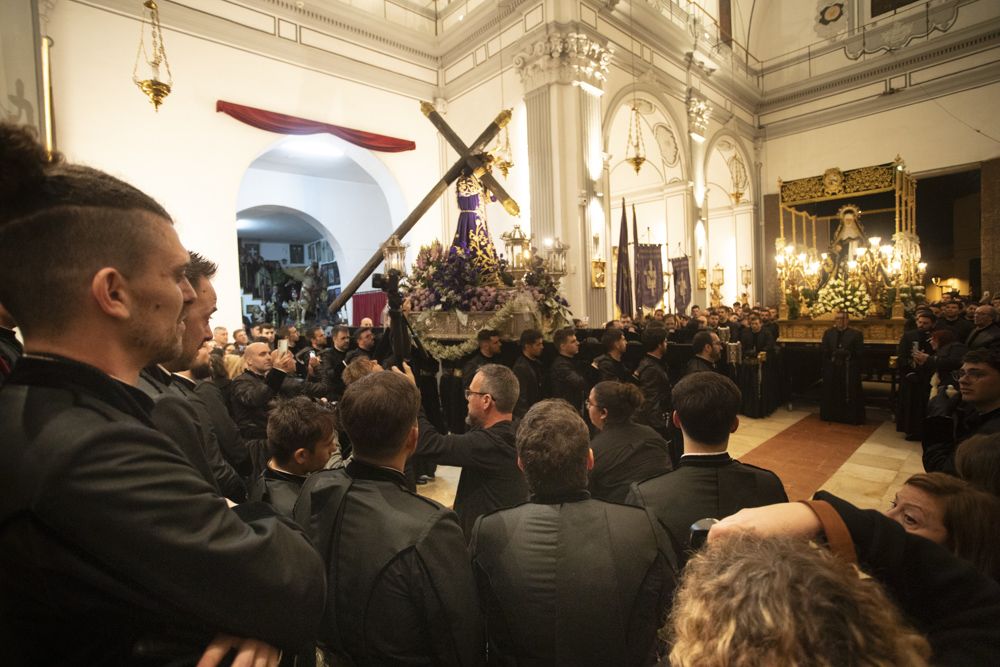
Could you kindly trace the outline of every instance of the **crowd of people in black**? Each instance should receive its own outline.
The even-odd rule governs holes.
[[[1000,599],[994,541],[960,519],[995,494],[1000,443],[984,434],[963,441],[954,458],[959,488],[939,493],[959,499],[937,515],[925,506],[925,536],[909,524],[933,485],[912,479],[890,516],[860,509],[824,492],[806,503],[790,503],[776,474],[734,461],[726,452],[744,400],[736,383],[711,368],[720,356],[718,333],[688,326],[695,353],[675,382],[664,364],[672,330],[661,324],[609,326],[602,334],[603,352],[584,368],[575,362],[581,343],[573,329],[556,332],[553,363],[543,364],[545,345],[538,331],[525,331],[515,364],[503,364],[499,336],[482,331],[477,352],[459,372],[467,429],[449,429],[433,411],[433,374],[416,360],[382,369],[380,344],[371,328],[315,328],[225,332],[208,327],[216,305],[212,262],[183,248],[166,211],[149,196],[112,176],[47,153],[25,129],[0,124],[0,318],[4,376],[0,394],[0,624],[5,664],[165,664],[498,665],[957,664],[995,664],[1000,658]],[[415,493],[419,459],[462,467],[453,511]],[[983,423],[989,392],[1000,387],[1000,363],[991,356],[963,363],[960,390]],[[622,364],[629,338],[638,335],[643,354],[634,369]],[[747,321],[755,349],[766,348],[763,321]]]

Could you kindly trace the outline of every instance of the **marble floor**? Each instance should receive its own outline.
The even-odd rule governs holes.
[[[820,422],[817,409],[779,409],[769,417],[761,419],[741,418],[739,430],[731,437],[729,451],[734,458],[772,470],[781,477],[791,500],[809,498],[816,490],[824,489],[863,508],[885,510],[898,489],[910,475],[923,471],[920,444],[905,441],[902,434],[897,433],[888,413],[878,410],[869,410],[866,424],[857,426]],[[439,465],[435,480],[418,488],[418,492],[449,506],[454,500],[460,469]]]

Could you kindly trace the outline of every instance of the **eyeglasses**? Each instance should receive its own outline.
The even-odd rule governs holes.
[[[599,410],[603,408],[595,403],[590,403],[589,399],[585,399],[584,405],[585,409],[590,409],[588,408],[593,407]]]
[[[469,395],[492,396],[486,392],[482,392],[474,391],[470,389],[464,389],[464,396],[466,400],[471,396]]]
[[[985,371],[976,369],[966,370],[960,369],[952,372],[952,377],[959,382],[962,378],[967,377],[972,380],[978,380],[988,376],[990,374]]]

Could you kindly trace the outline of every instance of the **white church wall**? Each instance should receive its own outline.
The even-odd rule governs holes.
[[[898,154],[905,160],[908,171],[918,173],[982,161],[1000,156],[1000,145],[987,137],[1000,138],[1000,116],[996,112],[1000,99],[1000,82],[860,118],[766,141],[763,152],[763,189],[770,193],[777,192],[777,179],[789,180],[820,174],[830,166],[846,169],[890,162]]]
[[[396,177],[408,213],[440,177],[437,133],[419,112],[418,100],[344,80],[166,29],[165,43],[174,79],[174,89],[157,114],[130,79],[138,41],[139,25],[135,20],[70,1],[56,5],[48,30],[55,43],[51,53],[58,147],[70,158],[111,172],[152,194],[171,212],[184,245],[217,261],[221,268],[215,284],[220,297],[216,322],[232,327],[239,322],[240,310],[235,219],[239,187],[245,171],[255,158],[281,136],[250,127],[214,110],[219,99],[416,141],[416,151],[372,154]],[[440,213],[436,204],[409,235],[407,241],[438,237]],[[361,255],[366,259],[384,239],[373,235]]]

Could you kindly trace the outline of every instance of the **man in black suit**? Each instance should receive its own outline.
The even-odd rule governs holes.
[[[975,310],[974,321],[975,327],[969,335],[965,342],[969,350],[973,350],[1000,345],[1000,325],[996,320],[996,311],[991,305],[981,305]]]
[[[943,304],[942,309],[942,316],[939,317],[935,325],[935,329],[947,328],[952,330],[955,335],[955,340],[965,343],[974,328],[973,322],[964,317],[964,311],[963,302],[956,300],[951,300]]]
[[[852,424],[862,424],[865,420],[865,408],[861,380],[860,368],[863,350],[863,336],[860,330],[849,328],[848,313],[839,310],[835,315],[834,326],[824,333],[821,343],[823,370],[823,392],[820,415],[822,420]]]
[[[519,388],[519,396],[514,411],[514,418],[521,419],[530,407],[543,398],[543,370],[539,360],[543,350],[544,342],[542,332],[537,329],[525,329],[520,336],[521,353],[513,366],[513,371],[518,380]]]
[[[547,392],[550,397],[563,399],[570,403],[577,411],[582,411],[587,392],[587,383],[585,377],[579,372],[573,358],[579,353],[580,345],[573,328],[568,327],[556,331],[553,337],[553,342],[557,350],[558,354],[548,369]]]
[[[467,422],[472,428],[467,433],[442,435],[421,411],[419,417],[419,438],[416,454],[433,459],[435,463],[463,467],[456,493],[454,508],[463,529],[468,537],[476,518],[483,514],[504,507],[512,506],[527,500],[528,488],[517,464],[514,443],[516,430],[512,422],[514,409],[519,393],[518,381],[512,370],[498,364],[486,364],[479,369],[465,392],[468,408]]]
[[[780,479],[773,472],[738,462],[729,456],[727,449],[730,434],[738,429],[739,421],[737,414],[741,403],[740,391],[730,379],[717,373],[697,373],[684,377],[673,389],[673,423],[683,432],[684,452],[678,469],[633,485],[625,502],[647,508],[653,512],[671,536],[679,561],[686,562],[690,541],[691,524],[705,518],[721,519],[742,509],[788,501]]]
[[[686,364],[685,377],[697,372],[716,372],[716,364],[721,357],[722,344],[717,334],[706,331],[697,333],[692,342],[692,348],[695,354]]]
[[[904,333],[897,346],[897,366],[900,378],[900,388],[896,419],[896,430],[905,434],[906,439],[920,441],[923,431],[923,422],[926,415],[930,389],[930,375],[925,366],[914,364],[913,351],[919,351],[929,355],[933,353],[930,343],[930,336],[936,317],[929,311],[919,311],[916,318],[916,328]]]
[[[311,535],[328,568],[327,603],[319,636],[320,644],[336,657],[335,664],[368,665],[478,665],[484,662],[483,633],[480,610],[464,537],[453,511],[409,491],[403,469],[416,447],[421,396],[407,367],[408,379],[397,371],[373,373],[349,384],[339,405],[339,418],[354,447],[353,458],[345,469],[316,472],[305,480],[293,516]]]
[[[666,536],[649,513],[637,508],[592,499],[587,491],[589,470],[594,465],[586,423],[570,406],[555,399],[536,404],[523,419],[517,438],[518,465],[523,469],[532,493],[530,502],[480,517],[473,530],[470,549],[487,619],[490,664],[567,667],[652,665],[655,661],[656,631],[662,624],[674,586],[673,554]]]
[[[642,342],[645,353],[634,374],[645,399],[635,415],[635,421],[655,429],[665,440],[669,441],[671,437],[667,430],[667,422],[671,410],[670,403],[671,382],[663,358],[667,350],[666,329],[658,326],[648,328],[642,332]]]
[[[601,340],[605,353],[594,359],[592,365],[597,371],[597,381],[613,381],[624,382],[628,381],[630,375],[622,360],[627,347],[627,341],[622,330],[617,328],[606,328]]]

